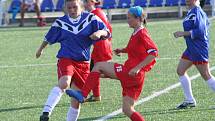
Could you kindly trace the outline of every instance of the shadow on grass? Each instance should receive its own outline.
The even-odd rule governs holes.
[[[2,109],[0,109],[0,113],[3,112],[8,112],[17,111],[26,110],[39,108],[42,109],[43,107],[43,105],[36,105],[34,106],[30,106],[18,107],[14,107]],[[68,107],[69,103],[67,104],[60,104],[55,107]]]
[[[210,111],[214,110],[215,112],[215,109],[211,108],[195,108],[181,109],[182,110],[176,109],[175,108],[173,109],[159,110],[148,111],[146,112],[141,112],[141,114],[146,115],[162,114],[175,114],[188,112],[192,112],[205,111]]]
[[[97,120],[102,117],[88,117],[90,118],[86,118],[78,119],[78,121],[90,121]],[[118,115],[113,117],[110,119],[115,119],[126,118],[126,116],[124,115]]]

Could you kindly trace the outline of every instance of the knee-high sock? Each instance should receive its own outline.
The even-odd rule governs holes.
[[[70,107],[67,113],[67,121],[77,121],[78,117],[79,117],[80,109],[81,108],[77,109],[76,109],[72,107]]]
[[[47,112],[51,113],[52,112],[54,108],[60,100],[62,95],[63,95],[63,91],[58,87],[54,87],[50,92],[47,100],[44,107],[43,112]]]
[[[215,91],[215,78],[213,77],[207,81],[208,86],[214,91]]]
[[[132,121],[144,121],[144,120],[143,116],[139,113],[137,112],[133,112],[130,118]]]
[[[99,80],[100,82],[99,77],[100,79],[100,73],[98,72],[91,72],[88,77],[86,81],[84,86],[82,88],[82,93],[85,98],[86,98],[92,89],[97,85],[99,85]]]
[[[193,96],[192,91],[191,82],[188,76],[189,75],[182,75],[184,76],[180,76],[179,79],[181,83],[181,85],[183,89],[185,97],[185,100],[188,101],[195,101],[194,97]]]
[[[99,97],[100,95],[100,82],[99,80],[98,85],[95,85],[95,86],[92,90],[94,98],[95,97]]]

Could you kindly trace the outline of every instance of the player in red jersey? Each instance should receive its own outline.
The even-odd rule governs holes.
[[[112,47],[111,38],[101,41],[95,43],[93,47],[94,47],[92,52],[91,57],[90,69],[92,70],[92,69],[97,62],[99,62],[108,61],[112,59]],[[98,7],[102,4],[101,0],[84,0],[84,6],[86,10],[92,13],[93,13],[101,19],[105,24],[112,34],[112,29],[111,25],[108,20],[105,14],[101,8]],[[101,100],[100,91],[100,84],[97,84],[92,90],[93,95],[89,97],[86,101],[90,102],[93,101],[99,101]]]
[[[74,97],[76,99],[81,103],[84,102],[91,89],[93,89],[95,85],[99,83],[100,74],[104,74],[111,78],[120,80],[123,91],[122,90],[123,100],[122,111],[133,121],[145,121],[142,115],[134,110],[134,103],[139,97],[141,93],[144,82],[145,73],[151,70],[156,61],[155,60],[158,54],[158,50],[155,44],[152,40],[148,33],[146,28],[143,25],[143,23],[146,24],[145,16],[141,7],[137,6],[135,7],[131,7],[128,12],[128,23],[130,27],[134,29],[134,31],[128,43],[127,47],[115,50],[115,54],[118,55],[121,53],[128,53],[128,58],[124,64],[124,65],[116,63],[110,62],[98,62],[88,77],[84,86],[81,91],[75,90],[66,90],[66,92],[70,97]]]

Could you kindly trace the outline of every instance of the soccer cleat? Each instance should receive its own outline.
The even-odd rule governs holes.
[[[101,101],[101,96],[96,97],[92,95],[93,96],[91,96],[84,101],[86,102],[92,102]]]
[[[69,90],[66,90],[66,94],[71,97],[75,98],[78,102],[83,103],[84,103],[85,100],[83,95],[82,95],[81,91],[75,90],[71,90],[73,89]]]
[[[43,112],[43,113],[40,117],[40,121],[48,121],[49,119],[49,112]]]
[[[184,109],[189,108],[196,107],[196,102],[192,101],[194,102],[189,102],[185,101],[183,102],[176,107],[178,109]]]

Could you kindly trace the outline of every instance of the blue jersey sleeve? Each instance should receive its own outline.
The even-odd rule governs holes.
[[[62,26],[60,22],[57,20],[56,20],[51,27],[48,32],[45,36],[45,41],[47,41],[50,45],[53,44],[54,44],[61,41],[61,26]]]
[[[190,13],[188,17],[190,21],[190,27],[187,27],[191,29],[187,31],[190,31],[191,33],[191,38],[194,39],[201,39],[203,37],[207,36],[208,32],[209,21],[208,20],[207,16],[201,11],[203,10],[196,8],[198,9],[196,9]]]
[[[92,17],[93,33],[94,32],[95,32],[99,30],[104,30],[108,32],[108,35],[105,37],[100,38],[99,40],[103,40],[111,37],[111,35],[110,31],[107,27],[103,21],[102,23],[102,21],[99,17],[95,16]]]

